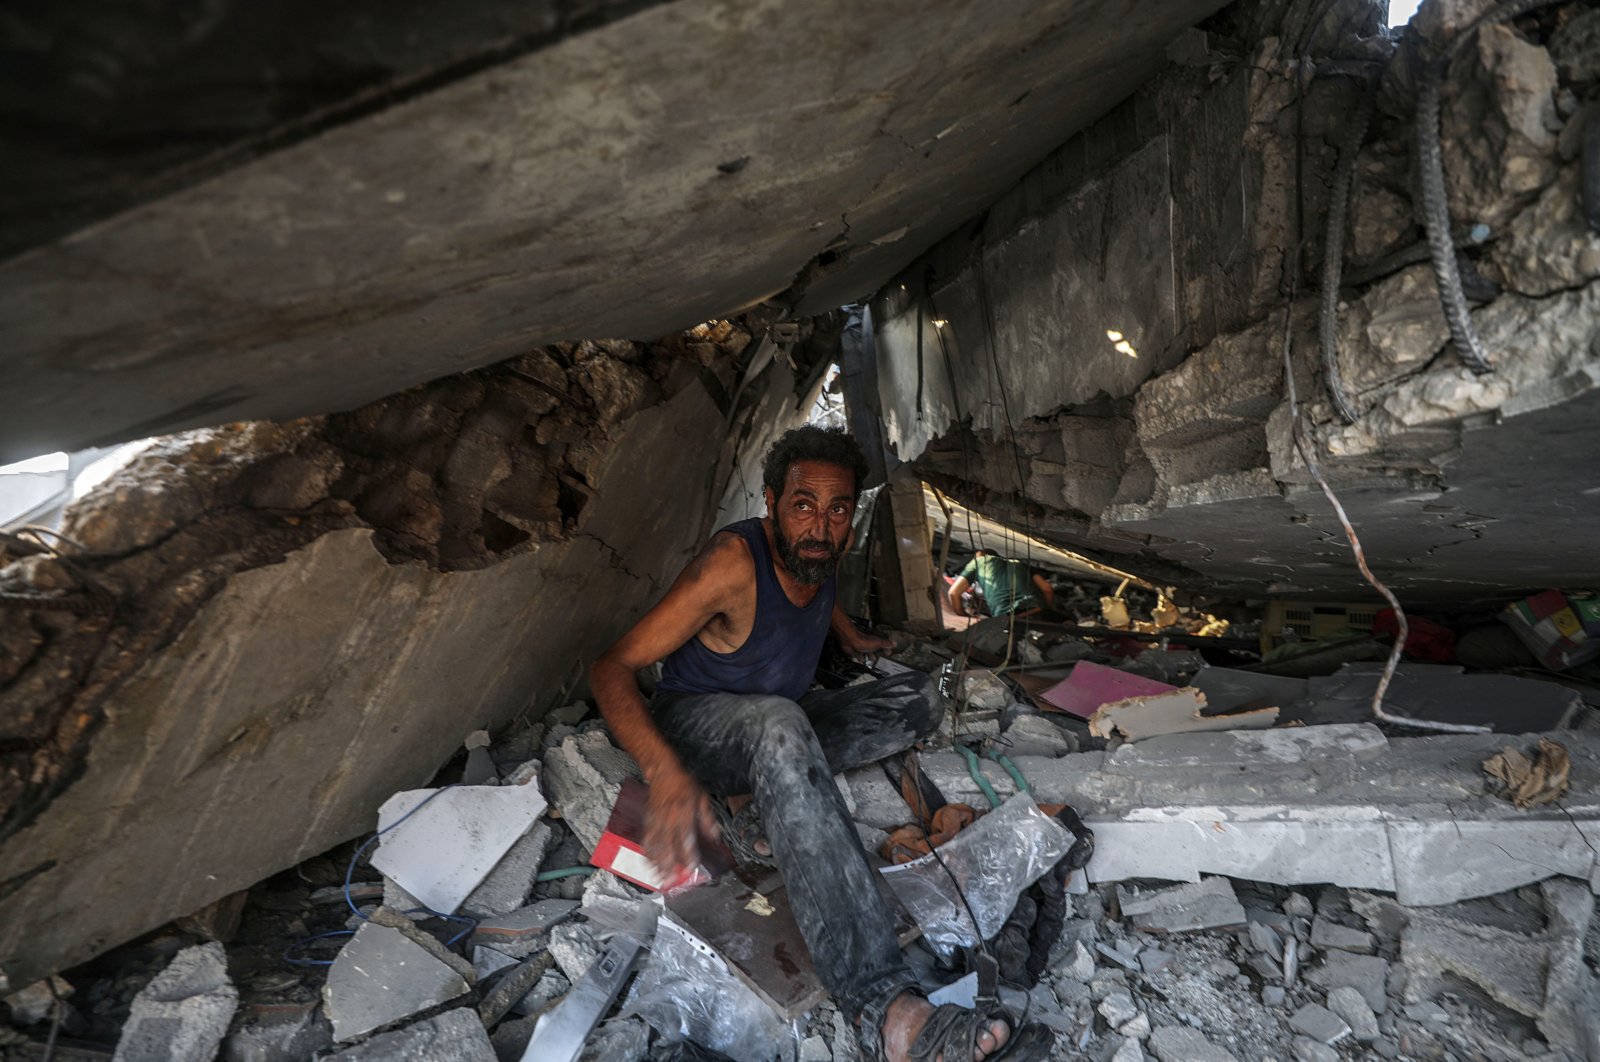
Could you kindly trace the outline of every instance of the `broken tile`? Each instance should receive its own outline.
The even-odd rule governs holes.
[[[1375,943],[1371,934],[1363,930],[1354,929],[1335,922],[1319,914],[1312,922],[1311,943],[1319,948],[1341,950],[1359,954],[1372,954],[1375,950]]]
[[[324,1006],[333,1025],[336,1042],[348,1042],[386,1025],[461,996],[470,990],[465,978],[397,929],[369,922],[361,926],[335,959],[323,990]]]
[[[1104,944],[1097,944],[1096,949],[1099,953],[1110,959],[1118,965],[1129,971],[1138,972],[1142,969],[1138,962],[1136,955],[1115,947]]]
[[[379,809],[379,830],[385,832],[370,863],[429,909],[449,915],[455,912],[545,811],[546,803],[535,781],[524,785],[460,787],[444,790],[412,790],[395,794]]]
[[[1289,1026],[1297,1032],[1325,1044],[1332,1044],[1351,1034],[1351,1027],[1341,1018],[1328,1009],[1316,1004],[1306,1004],[1293,1013],[1288,1020]]]
[[[183,949],[135,998],[114,1053],[114,1062],[213,1062],[237,1009],[238,994],[228,977],[225,951],[220,943],[212,942]]]
[[[1205,879],[1198,883],[1182,885],[1141,896],[1118,890],[1122,915],[1138,929],[1153,932],[1171,932],[1243,925],[1247,922],[1243,908],[1239,903],[1227,878],[1218,876]]]
[[[1227,715],[1203,715],[1207,700],[1198,690],[1187,688],[1165,693],[1128,699],[1102,704],[1088,720],[1091,735],[1108,739],[1117,734],[1129,742],[1170,734],[1269,728],[1277,722],[1279,711],[1276,707],[1251,710]]]
[[[1238,1062],[1232,1053],[1212,1043],[1198,1030],[1182,1026],[1163,1025],[1155,1028],[1150,1035],[1149,1046],[1160,1062]]]
[[[496,1062],[496,1056],[485,1029],[471,1008],[458,1008],[391,1032],[384,1033],[356,1046],[348,1048],[331,1057],[330,1062],[461,1062]]]
[[[379,906],[368,915],[369,922],[396,930],[426,951],[436,959],[452,969],[470,985],[476,983],[476,974],[471,963],[448,947],[436,937],[420,927],[408,917],[385,907]]]
[[[550,931],[577,911],[579,905],[576,901],[557,899],[544,899],[506,915],[480,921],[469,940],[473,944],[492,948],[514,959],[521,959],[544,946]]]

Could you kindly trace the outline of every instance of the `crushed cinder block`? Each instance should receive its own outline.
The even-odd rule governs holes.
[[[649,1028],[641,1019],[630,1017],[618,1017],[603,1022],[589,1037],[577,1062],[638,1062],[643,1058],[648,1047]]]
[[[1379,1037],[1380,1029],[1374,1012],[1357,990],[1344,985],[1328,992],[1326,1006],[1349,1026],[1357,1040],[1363,1043],[1371,1043]]]
[[[115,1062],[213,1062],[237,1009],[238,994],[228,977],[225,952],[221,943],[211,942],[182,949],[162,972],[136,995],[113,1057]]]
[[[1149,1041],[1149,1046],[1160,1062],[1238,1062],[1233,1054],[1211,1042],[1200,1031],[1184,1026],[1162,1025],[1153,1029]]]
[[[1319,915],[1312,921],[1311,942],[1314,946],[1325,949],[1335,949],[1360,954],[1372,954],[1375,950],[1375,943],[1371,933],[1345,926],[1323,916]]]
[[[1181,885],[1144,896],[1117,889],[1123,917],[1131,921],[1137,929],[1152,932],[1171,932],[1246,925],[1247,919],[1228,879],[1218,876],[1205,879],[1198,883]]]
[[[880,829],[892,829],[910,822],[913,816],[898,788],[887,778],[878,766],[874,764],[844,772],[857,809],[853,816],[857,823]]]
[[[432,911],[453,915],[545,811],[546,803],[535,780],[525,784],[498,786],[463,786],[442,790],[413,790],[394,794],[379,809],[379,831],[385,831],[370,861],[373,866]]]
[[[639,907],[646,897],[646,893],[605,870],[600,869],[589,875],[585,881],[579,912],[603,931],[628,931],[633,924]]]
[[[1008,756],[1033,755],[1055,758],[1077,752],[1077,742],[1073,735],[1043,716],[1024,714],[1016,717],[1002,733],[996,746]]]
[[[1117,734],[1129,742],[1171,734],[1270,728],[1278,721],[1279,709],[1275,707],[1243,711],[1227,715],[1205,716],[1206,700],[1204,694],[1192,687],[1169,692],[1102,704],[1088,720],[1091,735],[1109,739]]]
[[[991,671],[984,669],[970,669],[963,673],[961,680],[961,694],[967,708],[978,711],[1001,711],[1011,704],[1013,695],[1009,686]]]
[[[1289,1017],[1288,1023],[1293,1030],[1318,1042],[1331,1045],[1350,1035],[1352,1028],[1340,1017],[1327,1008],[1311,1003],[1301,1007]]]
[[[370,922],[363,924],[336,957],[323,990],[324,1008],[333,1025],[335,1041],[345,1043],[409,1016],[443,1004],[469,992],[468,982],[461,974],[398,929]]]
[[[296,1062],[315,1057],[334,1045],[331,1025],[314,1003],[301,1006],[258,1006],[247,1008],[241,1022],[237,1023],[223,1042],[218,1062]]]
[[[545,946],[551,930],[578,910],[579,904],[575,901],[552,898],[541,900],[509,914],[479,922],[470,939],[470,943],[491,948],[515,959],[522,959]]]
[[[548,949],[555,963],[567,979],[576,983],[600,955],[600,947],[592,932],[585,924],[566,923],[557,926],[550,932]]]
[[[496,1062],[496,1056],[487,1033],[471,1008],[458,1008],[394,1031],[385,1033],[333,1055],[330,1061],[347,1062]]]
[[[602,730],[567,736],[547,750],[543,763],[543,783],[554,807],[588,851],[593,851],[604,831],[624,779],[638,776],[638,768],[626,754],[612,745]]]
[[[1378,956],[1369,956],[1337,951],[1326,952],[1321,964],[1308,970],[1306,974],[1307,980],[1327,990],[1344,986],[1353,987],[1376,1013],[1384,1013],[1388,1005],[1387,985],[1389,962]]]
[[[1139,1011],[1130,993],[1122,990],[1108,995],[1101,1001],[1096,1009],[1105,1018],[1109,1025],[1115,1028],[1133,1020]]]

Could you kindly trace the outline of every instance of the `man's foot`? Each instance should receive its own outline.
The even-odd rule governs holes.
[[[884,1054],[892,1062],[904,1062],[917,1038],[936,1008],[915,993],[905,992],[890,1003],[886,1013],[882,1034]],[[988,1029],[979,1033],[972,1062],[979,1062],[1004,1046],[1011,1032],[1005,1021],[999,1019],[992,1021]],[[962,1059],[949,1059],[940,1054],[936,1062],[966,1062]]]
[[[763,836],[753,807],[747,816],[739,814],[753,801],[753,794],[726,797],[726,803],[734,829],[739,833],[739,840],[758,856],[764,859],[770,859],[772,855],[771,843]],[[733,838],[725,838],[732,845]]]

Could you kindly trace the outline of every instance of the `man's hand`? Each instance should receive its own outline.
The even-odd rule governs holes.
[[[841,648],[849,655],[870,655],[891,652],[895,647],[894,642],[890,639],[866,632],[856,630],[853,636],[841,637]]]
[[[718,836],[717,822],[707,794],[689,772],[679,769],[659,772],[650,785],[646,819],[645,854],[668,880],[684,869],[692,870],[702,862],[697,838],[702,833],[710,839]]]

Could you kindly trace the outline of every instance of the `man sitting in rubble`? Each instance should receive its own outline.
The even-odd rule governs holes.
[[[1025,617],[1037,614],[1044,608],[1053,606],[1055,592],[1049,581],[1037,572],[1030,573],[1026,565],[1019,561],[1002,557],[989,549],[980,547],[949,588],[948,597],[952,609],[957,615],[964,614],[962,597],[975,580],[993,616],[1015,615]]]
[[[861,632],[835,603],[837,567],[851,537],[852,519],[867,464],[859,447],[846,433],[807,426],[786,433],[769,451],[763,466],[767,514],[722,528],[683,572],[660,602],[591,667],[592,693],[614,735],[638,763],[650,787],[645,851],[668,873],[699,865],[698,838],[716,836],[717,822],[707,790],[725,798],[750,793],[819,977],[845,1013],[856,1018],[868,1057],[891,1060],[1043,1059],[1053,1039],[1041,1025],[1014,1026],[1010,1015],[928,1004],[898,946],[889,912],[832,774],[898,753],[937,728],[944,706],[928,675],[916,671],[837,690],[808,691],[830,628],[847,654],[881,652],[891,643]],[[648,707],[634,673],[662,661],[662,678]],[[732,821],[736,835],[751,822],[744,811]]]

